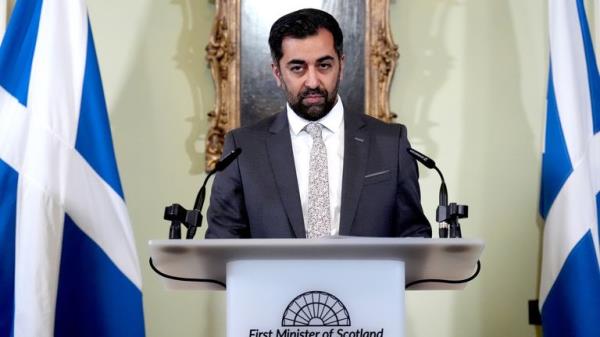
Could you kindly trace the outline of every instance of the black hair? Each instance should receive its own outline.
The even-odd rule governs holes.
[[[282,48],[282,42],[284,38],[289,37],[300,39],[318,34],[318,30],[322,28],[328,30],[333,36],[335,50],[339,58],[343,53],[343,34],[338,23],[334,17],[330,14],[321,10],[309,8],[305,8],[285,15],[280,18],[273,24],[271,28],[268,42],[270,47],[272,59],[277,64],[283,55]]]

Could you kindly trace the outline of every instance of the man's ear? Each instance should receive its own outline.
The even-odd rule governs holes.
[[[344,69],[345,63],[345,56],[343,55],[341,55],[340,60],[340,80],[344,79],[343,78]]]
[[[276,81],[278,87],[281,87],[281,81],[282,83],[281,77],[281,73],[280,69],[278,65],[274,63],[271,64],[273,76],[275,77]]]

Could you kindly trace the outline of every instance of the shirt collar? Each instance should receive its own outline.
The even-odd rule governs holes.
[[[327,129],[333,133],[336,133],[340,128],[342,124],[343,120],[344,110],[343,105],[341,99],[338,95],[336,104],[334,106],[328,114],[319,120],[315,121],[323,125]],[[312,122],[300,117],[296,114],[288,103],[287,106],[287,115],[290,129],[294,135],[298,135],[305,127],[305,126]]]

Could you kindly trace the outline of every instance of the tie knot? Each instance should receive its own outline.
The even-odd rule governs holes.
[[[322,136],[322,128],[320,123],[318,123],[312,122],[314,123],[309,123],[305,128],[307,132],[307,133],[311,135],[313,139],[320,139]]]

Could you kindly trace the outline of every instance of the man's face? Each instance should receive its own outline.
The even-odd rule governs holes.
[[[344,58],[338,56],[335,50],[333,37],[331,33],[324,29],[319,29],[316,35],[300,39],[289,37],[284,38],[282,42],[282,49],[283,55],[278,64],[272,64],[272,70],[278,85],[285,91],[288,102],[294,111],[302,118],[313,121],[317,120],[328,114],[336,102],[339,83],[342,77]]]

